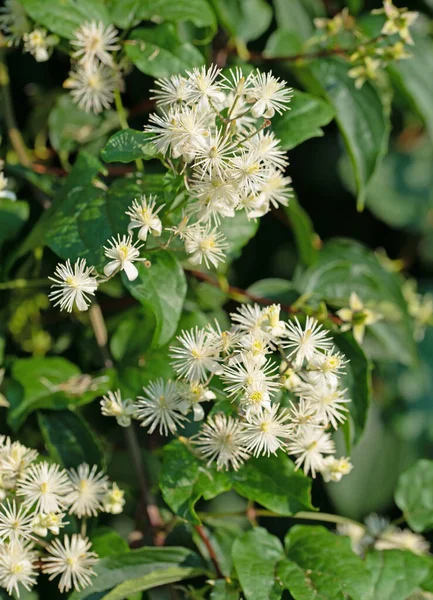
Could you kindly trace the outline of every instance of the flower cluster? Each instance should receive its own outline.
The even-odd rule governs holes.
[[[288,323],[280,319],[280,305],[273,305],[263,308],[256,305],[245,305],[232,315],[232,327],[223,332],[218,325],[184,331],[177,337],[177,344],[171,347],[172,366],[179,378],[175,381],[152,380],[135,402],[121,400],[120,393],[103,398],[103,414],[120,418],[137,418],[150,433],[157,429],[161,435],[175,434],[188,421],[201,421],[206,416],[202,404],[213,399],[217,404],[199,430],[189,441],[191,448],[210,463],[215,462],[218,469],[238,468],[252,456],[268,456],[281,450],[296,457],[296,466],[315,477],[319,471],[326,481],[338,481],[351,470],[350,462],[346,457],[336,458],[332,433],[348,416],[347,390],[341,389],[340,378],[348,361],[333,346],[329,335],[315,319],[308,317],[303,327],[297,319]],[[220,389],[231,402],[231,414],[219,413],[217,396]],[[277,351],[285,357],[279,366],[276,360]]]
[[[110,106],[114,98],[114,90],[123,88],[123,81],[120,69],[114,60],[113,54],[120,49],[118,33],[117,29],[112,25],[105,26],[102,22],[91,21],[83,24],[75,32],[71,44],[74,49],[72,56],[74,62],[68,78],[64,83],[64,87],[71,90],[72,97],[79,107],[88,112],[99,113]]]
[[[409,529],[403,529],[391,524],[389,520],[372,513],[365,520],[365,526],[350,521],[337,525],[337,530],[340,535],[348,536],[351,541],[352,550],[361,557],[369,547],[378,550],[387,550],[391,549],[406,550],[410,551],[416,554],[428,554],[430,547],[429,543],[420,535],[413,532]]]
[[[59,591],[79,590],[87,586],[95,573],[92,568],[99,558],[91,550],[91,544],[85,534],[85,518],[97,516],[100,511],[115,514],[122,512],[124,503],[123,492],[94,466],[83,463],[76,469],[65,470],[55,464],[40,460],[37,451],[1,435],[0,440],[0,584],[10,595],[14,594],[19,597],[21,585],[28,591],[35,585],[39,570],[50,575],[50,579],[59,577]],[[81,534],[61,535],[61,529],[68,525],[67,514],[83,520]]]

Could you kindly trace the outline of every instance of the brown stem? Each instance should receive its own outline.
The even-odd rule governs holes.
[[[200,537],[206,547],[210,558],[215,568],[218,578],[224,578],[224,576],[219,565],[217,557],[214,549],[202,525],[196,525],[194,528]]]

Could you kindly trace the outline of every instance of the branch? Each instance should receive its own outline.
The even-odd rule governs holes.
[[[210,558],[215,568],[218,578],[225,578],[222,572],[214,549],[202,525],[197,525],[193,527],[200,537],[206,547]]]

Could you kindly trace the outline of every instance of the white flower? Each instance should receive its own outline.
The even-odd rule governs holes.
[[[239,360],[228,365],[223,365],[223,370],[221,378],[225,384],[225,390],[229,396],[232,396],[252,388],[259,383],[262,395],[265,390],[270,394],[276,391],[279,386],[277,369],[279,368],[269,359],[263,364],[259,364],[249,352],[241,355]]]
[[[35,29],[29,33],[24,33],[23,37],[24,43],[24,51],[29,53],[35,58],[37,62],[44,62],[48,60],[50,55],[48,48],[47,39],[47,32],[42,29]]]
[[[372,325],[381,318],[380,314],[365,307],[364,303],[360,299],[356,293],[352,292],[349,299],[349,306],[336,311],[338,316],[344,322],[341,327],[341,331],[347,331],[351,329],[354,337],[359,344],[362,344],[364,338],[366,326]]]
[[[198,103],[199,108],[208,108],[210,104],[218,107],[225,102],[225,96],[220,87],[215,81],[221,71],[216,65],[212,65],[208,70],[206,67],[195,68],[191,71],[185,71],[188,76],[187,97],[186,99],[189,104]]]
[[[19,586],[22,585],[28,592],[36,584],[37,572],[34,564],[37,560],[38,556],[32,545],[25,545],[18,542],[12,542],[0,545],[0,586],[6,589],[11,596],[14,592],[19,599],[20,591]]]
[[[49,295],[50,300],[54,302],[54,306],[60,305],[60,310],[66,310],[71,313],[75,303],[79,311],[86,311],[91,302],[90,296],[93,296],[98,286],[98,282],[94,274],[94,268],[86,266],[86,259],[80,259],[72,266],[69,258],[65,264],[58,263],[54,275],[56,276],[48,278],[55,283],[50,287],[55,288]]]
[[[333,454],[335,451],[335,445],[330,436],[330,434],[325,432],[321,429],[316,427],[307,426],[300,430],[299,435],[288,444],[288,453],[297,456],[295,463],[297,469],[303,465],[304,471],[307,476],[310,471],[314,479],[317,471],[320,471],[323,466],[323,454]]]
[[[111,277],[115,273],[119,271],[125,271],[128,280],[132,281],[136,279],[139,273],[133,262],[145,260],[144,258],[140,258],[140,249],[143,245],[142,244],[132,243],[132,237],[123,235],[122,238],[118,234],[117,239],[114,237],[107,241],[110,247],[104,247],[106,257],[112,259],[104,268],[104,272],[107,277]]]
[[[287,323],[284,321],[280,320],[280,316],[281,308],[279,304],[274,304],[269,306],[264,309],[264,315],[266,316],[266,320],[262,326],[265,331],[271,336],[271,338],[277,339],[285,335]]]
[[[238,154],[233,157],[231,161],[230,178],[234,180],[239,189],[240,193],[246,195],[258,193],[266,181],[267,173],[267,168],[264,164],[263,160],[258,156],[256,152],[251,152],[241,148]]]
[[[251,72],[245,76],[241,68],[237,66],[236,67],[228,70],[228,76],[221,74],[221,80],[220,87],[223,89],[228,91],[231,95],[236,96],[236,95],[241,97],[247,94],[253,82],[254,74]]]
[[[262,130],[245,142],[245,147],[250,151],[255,153],[257,157],[265,161],[268,165],[283,171],[285,170],[289,162],[286,153],[281,149],[279,140],[272,131],[264,131]]]
[[[178,390],[181,397],[183,399],[188,403],[189,407],[193,412],[193,417],[194,421],[201,421],[204,417],[204,410],[200,403],[216,399],[216,394],[199,382],[194,381],[187,384],[179,384]]]
[[[266,363],[266,354],[269,354],[270,350],[269,337],[263,330],[258,330],[241,336],[238,341],[239,350],[243,353],[245,352],[250,353],[252,357],[254,357],[256,363],[260,365]]]
[[[182,422],[186,420],[184,414],[187,406],[184,400],[180,396],[176,384],[171,381],[165,382],[161,377],[160,379],[150,382],[147,387],[143,388],[144,396],[137,396],[137,408],[136,415],[138,420],[142,421],[141,426],[145,427],[149,427],[148,431],[150,434],[159,426],[159,433],[166,436],[170,433],[175,433],[178,426],[183,427]]]
[[[335,385],[325,383],[322,385],[309,385],[303,386],[299,393],[303,397],[308,400],[316,411],[316,414],[321,423],[325,426],[329,424],[336,430],[339,424],[344,422],[347,417],[348,410],[345,404],[349,403],[350,399],[345,398],[344,395],[347,389],[343,390],[338,389]]]
[[[28,448],[19,442],[18,441],[12,442],[10,438],[6,437],[0,445],[0,475],[3,479],[4,484],[6,479],[12,488],[15,484],[16,478],[24,474],[24,473],[31,463],[38,457],[38,453],[36,450]]]
[[[113,59],[110,53],[120,49],[120,45],[116,44],[119,40],[117,29],[112,25],[105,26],[102,22],[91,21],[85,23],[78,29],[74,33],[74,37],[71,41],[70,44],[78,49],[71,56],[83,64],[93,64],[97,59],[109,66],[113,66]]]
[[[67,473],[56,464],[49,464],[46,462],[41,462],[30,467],[18,481],[17,492],[17,496],[24,496],[24,503],[27,507],[35,505],[36,512],[59,512],[69,504],[69,496],[72,489]]]
[[[238,470],[242,463],[249,458],[249,454],[245,448],[243,440],[243,427],[241,422],[231,417],[219,413],[209,418],[203,425],[199,433],[194,437],[193,442],[199,449],[204,458],[208,458],[208,465],[216,460],[217,470],[223,469],[228,470],[231,465],[234,470]]]
[[[138,237],[141,240],[146,241],[148,234],[150,233],[154,236],[160,236],[162,231],[162,224],[158,214],[164,205],[161,205],[155,209],[156,201],[156,196],[150,195],[148,200],[144,194],[139,201],[135,199],[133,203],[126,213],[131,219],[128,229],[128,234],[131,234],[134,228],[139,228]]]
[[[47,550],[50,556],[41,559],[43,560],[42,572],[50,574],[50,581],[61,574],[59,585],[60,592],[67,592],[73,587],[78,591],[91,583],[91,577],[96,575],[92,567],[98,561],[98,557],[94,552],[90,552],[91,544],[88,538],[84,538],[74,533],[71,537],[64,535],[63,543],[58,539],[54,539],[51,543]]]
[[[11,502],[9,500],[0,504],[0,538],[3,542],[7,540],[13,542],[30,539],[32,532],[32,526],[33,514],[29,515],[29,509],[22,506],[18,506],[15,500]]]
[[[255,414],[249,414],[246,421],[243,425],[243,441],[246,447],[246,450],[255,456],[275,454],[279,449],[284,448],[287,444],[287,439],[291,436],[292,427],[290,423],[290,413],[284,409],[280,409],[278,405],[274,405],[270,410],[264,410]]]
[[[265,173],[264,181],[258,190],[257,199],[258,206],[262,207],[260,212],[266,214],[270,209],[271,204],[274,208],[278,208],[279,205],[288,206],[289,202],[289,199],[293,197],[293,191],[290,185],[292,181],[290,177],[284,177],[280,171],[272,167],[268,167]],[[251,219],[255,217],[254,213],[249,215]],[[258,212],[257,216],[263,216]]]
[[[219,178],[224,179],[232,158],[235,147],[232,142],[229,135],[225,134],[222,129],[217,129],[215,133],[203,138],[201,142],[197,145],[195,154],[194,167],[199,169],[201,178],[205,176],[209,177],[216,176]]]
[[[224,235],[216,229],[211,229],[210,224],[203,226],[197,225],[188,229],[185,238],[185,249],[189,257],[189,261],[193,264],[201,264],[204,262],[207,268],[211,268],[211,265],[217,267],[219,262],[224,262],[225,256],[224,250],[228,248]]]
[[[323,353],[319,352],[313,355],[309,361],[308,367],[308,371],[306,375],[306,380],[312,384],[319,384],[323,382],[332,385],[337,385],[339,377],[345,373],[345,367],[348,362],[342,353],[335,352],[335,348],[332,348]]]
[[[108,489],[108,477],[101,472],[98,472],[98,468],[95,464],[92,468],[87,464],[83,462],[76,470],[72,468],[69,472],[69,476],[72,487],[72,490],[69,495],[69,501],[70,505],[69,512],[76,515],[80,518],[84,516],[97,516],[98,511],[102,509],[102,501]]]
[[[366,531],[364,527],[355,523],[348,522],[346,523],[338,523],[336,527],[338,534],[349,537],[351,542],[351,545],[353,552],[362,556],[365,546],[364,540],[365,542]]]
[[[320,423],[320,420],[317,415],[317,408],[309,401],[301,397],[298,403],[290,402],[290,407],[291,423],[293,431],[293,435],[296,437],[301,433],[306,426],[313,427],[319,427]]]
[[[190,183],[190,195],[195,201],[188,205],[187,209],[192,214],[196,213],[199,220],[205,222],[213,220],[214,224],[219,224],[222,218],[226,217],[233,218],[239,201],[239,197],[237,191],[232,182],[216,177],[204,180],[199,176],[195,176]]]
[[[272,72],[264,73],[257,71],[249,89],[248,96],[248,101],[255,102],[251,111],[254,117],[272,118],[277,111],[280,114],[289,108],[288,105],[293,95],[293,90],[287,87],[286,81],[281,81],[272,75]]]
[[[257,304],[251,305],[244,304],[239,307],[236,313],[231,313],[230,316],[235,325],[236,329],[244,333],[254,332],[261,329],[267,319],[266,311]]]
[[[47,514],[42,512],[37,514],[34,518],[32,522],[32,529],[35,534],[41,537],[46,537],[49,531],[55,535],[58,535],[60,531],[60,528],[64,527],[70,522],[63,521],[64,513],[56,513],[52,512]]]
[[[416,554],[420,555],[429,553],[430,545],[428,541],[420,535],[415,533],[408,529],[402,529],[392,526],[383,532],[374,544],[375,549],[380,550],[397,549],[404,550],[408,550]]]
[[[221,367],[219,363],[219,352],[217,342],[213,334],[197,327],[188,331],[182,331],[180,335],[176,338],[181,346],[170,346],[170,355],[173,359],[171,364],[179,376],[184,377],[191,382],[196,381],[201,382],[205,381],[209,373],[217,373],[221,372]]]
[[[125,502],[124,496],[125,492],[119,488],[115,482],[112,483],[112,488],[107,491],[104,497],[103,502],[103,507],[105,512],[112,514],[120,514],[123,510]]]
[[[114,90],[122,87],[122,80],[119,72],[115,69],[103,64],[94,63],[90,63],[83,66],[78,64],[70,73],[67,80],[63,83],[63,87],[71,90],[72,97],[79,107],[87,112],[93,112],[97,114],[110,107],[114,97]]]
[[[120,389],[114,392],[110,391],[100,400],[102,415],[109,417],[115,417],[119,426],[128,427],[131,423],[131,419],[135,413],[136,407],[132,399],[122,399]]]
[[[188,83],[186,78],[180,75],[174,75],[168,78],[162,78],[155,80],[155,84],[161,89],[153,89],[150,91],[155,93],[150,99],[156,100],[156,104],[160,107],[176,104],[180,105],[186,101],[188,92]]]
[[[348,458],[342,457],[338,459],[331,455],[324,458],[322,467],[320,472],[325,482],[339,482],[343,476],[349,474],[353,467]]]
[[[302,367],[304,360],[310,361],[318,350],[326,351],[332,346],[332,342],[328,336],[328,332],[322,328],[322,327],[315,318],[307,316],[304,329],[295,316],[295,323],[289,322],[287,325],[286,339],[284,341],[283,346],[290,349],[290,357],[295,356],[294,362],[296,366]]]
[[[247,419],[252,414],[256,414],[262,412],[262,410],[271,410],[271,398],[268,386],[265,381],[259,380],[254,382],[246,387],[245,392],[241,400],[241,405],[246,411]]]

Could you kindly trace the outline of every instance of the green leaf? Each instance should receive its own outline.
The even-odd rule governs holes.
[[[156,153],[153,143],[149,141],[149,134],[131,129],[126,129],[117,132],[111,136],[101,153],[103,160],[109,163],[115,162],[128,163],[140,158],[148,160],[154,157]]]
[[[371,577],[362,560],[351,551],[349,539],[334,534],[320,526],[294,526],[286,536],[285,543],[288,559],[301,568],[305,575],[304,587],[299,576],[299,571],[293,580],[294,584],[292,590],[292,580],[284,581],[287,588],[296,600],[309,600],[313,598],[340,600],[365,600],[370,597],[372,588]],[[314,595],[306,592],[314,592]]]
[[[272,122],[272,127],[276,135],[281,141],[281,147],[285,150],[290,150],[306,140],[315,137],[322,137],[324,134],[321,128],[329,123],[335,117],[335,110],[328,101],[313,95],[301,92],[296,90],[290,104],[290,109],[282,114],[275,117]]]
[[[277,278],[270,278],[266,279],[260,280],[251,285],[247,290],[248,293],[254,296],[268,299],[276,303],[280,303],[287,306],[293,304],[298,299],[299,295],[294,284],[290,281]]]
[[[8,412],[8,424],[16,431],[33,411],[40,409],[62,410],[71,406],[77,406],[87,404],[100,395],[106,392],[110,385],[110,380],[109,376],[94,389],[83,391],[79,388],[79,393],[69,390],[62,391],[58,386],[64,384],[72,377],[78,377],[82,374],[76,365],[61,357],[47,357],[43,358],[29,358],[16,360],[13,364],[11,373],[13,380],[19,384],[8,396],[11,406]]]
[[[416,555],[409,551],[395,550],[386,550],[381,552],[375,551],[368,553],[366,557],[366,566],[371,575],[373,583],[373,590],[370,595],[364,599],[366,600],[407,600],[412,592],[419,588],[428,575],[430,567],[430,562],[428,558]]]
[[[92,551],[94,551],[101,559],[114,554],[126,553],[130,551],[127,541],[116,531],[108,527],[98,527],[95,532],[91,534]]]
[[[323,300],[327,303],[336,307],[348,306],[350,294],[355,291],[362,301],[383,315],[382,320],[367,328],[367,334],[364,344],[367,354],[372,358],[378,358],[386,360],[395,360],[404,364],[409,364],[415,360],[416,350],[413,338],[413,325],[408,313],[407,304],[401,292],[401,282],[399,276],[386,270],[372,251],[355,241],[337,238],[326,243],[320,251],[316,262],[295,278],[295,283],[302,294],[308,294],[317,300]]]
[[[38,422],[46,445],[52,458],[66,468],[77,467],[84,462],[104,468],[105,462],[102,451],[97,440],[84,420],[76,413],[67,410],[54,413],[42,411],[38,413]]]
[[[67,201],[70,194],[79,199],[81,193],[89,187],[91,182],[102,169],[102,165],[98,159],[87,153],[81,152],[78,156],[76,161],[71,171],[61,187],[58,191],[54,199],[52,206],[46,210],[22,244],[13,256],[11,263],[15,262],[17,259],[38,245],[43,245],[45,236],[53,238],[53,245],[57,248],[61,248],[61,244],[56,244],[57,235],[61,236],[62,232],[53,230],[53,224],[58,218],[63,227],[67,232],[70,218],[69,216],[62,225],[61,213],[64,205]],[[66,246],[68,246],[67,233],[65,239]],[[66,252],[65,258],[69,257]]]
[[[218,19],[222,25],[232,36],[245,42],[257,39],[269,28],[272,20],[272,9],[265,0],[212,0]]]
[[[278,29],[272,33],[268,39],[263,54],[269,58],[275,58],[283,56],[286,57],[296,55],[302,52],[302,42],[298,34],[293,31],[286,29]],[[274,124],[274,119],[272,123]]]
[[[0,247],[8,240],[14,239],[20,231],[26,222],[29,216],[29,206],[27,202],[21,201],[15,201],[5,198],[0,198]]]
[[[305,573],[301,567],[285,558],[285,559],[278,563],[277,568],[276,576],[282,583],[285,589],[289,590],[291,597],[295,600],[321,600],[325,600],[325,596],[317,596],[317,591],[310,579],[307,573]]]
[[[174,2],[171,0],[109,0],[110,10],[113,21],[118,27],[125,28],[137,24],[143,20],[149,20],[153,19],[157,22],[164,21],[178,22],[189,21],[198,27],[207,27],[216,28],[216,23],[215,16],[207,0],[178,0]]]
[[[275,573],[277,563],[284,557],[284,553],[282,545],[278,538],[267,532],[264,528],[256,527],[239,538],[233,543],[232,556],[234,565],[246,599],[249,600],[266,600],[279,597],[273,595],[273,591],[275,584]]]
[[[283,209],[288,219],[295,238],[296,245],[299,255],[300,261],[305,265],[310,265],[314,263],[318,256],[317,243],[320,239],[314,229],[313,224],[307,212],[302,207],[295,196],[291,198],[288,206]]]
[[[135,281],[129,281],[124,277],[124,283],[132,295],[147,308],[151,308],[156,316],[157,326],[153,344],[157,346],[162,346],[170,340],[176,331],[183,307],[187,287],[185,275],[181,266],[173,254],[166,250],[157,250],[150,255],[151,267],[146,267],[142,264],[138,265],[139,275]]]
[[[180,40],[173,24],[165,23],[151,29],[140,28],[133,31],[125,46],[126,54],[140,71],[155,78],[168,77],[204,64],[204,58],[200,51],[191,44]]]
[[[228,269],[229,263],[240,256],[242,248],[247,244],[250,239],[254,237],[257,232],[259,225],[259,219],[249,220],[245,212],[236,212],[235,216],[232,218],[223,219],[219,228],[225,237],[229,247],[226,253],[226,262],[221,265],[220,270],[224,271]]]
[[[240,469],[236,472],[231,473],[234,489],[241,495],[260,504],[270,510],[282,515],[291,515],[303,510],[314,510],[311,501],[311,480],[300,471],[296,471],[293,463],[285,454],[279,453],[278,455],[269,457],[252,458]]]
[[[305,80],[306,85],[324,96],[335,109],[336,119],[345,143],[353,168],[357,192],[357,205],[361,210],[364,205],[367,186],[386,149],[389,132],[389,118],[377,90],[367,81],[360,90],[355,88],[354,81],[348,74],[351,65],[338,59],[326,58],[311,62],[308,70],[314,81]]]
[[[106,600],[124,600],[131,594],[162,585],[179,581],[207,573],[203,562],[197,554],[185,548],[169,547],[158,548],[144,547],[140,549],[103,558],[94,568],[96,575],[90,586],[79,592],[75,591],[70,595],[69,600],[91,600],[97,593],[106,592],[96,597]]]
[[[428,530],[433,528],[433,461],[422,459],[417,462],[400,476],[395,493],[395,501],[397,505],[402,511],[407,522],[412,529],[417,532]]]
[[[325,15],[324,8],[320,0],[274,0],[276,20],[278,28],[296,32],[303,41],[311,37],[314,31],[313,18]]]
[[[431,100],[433,93],[433,41],[428,37],[422,37],[419,35],[414,35],[415,45],[411,46],[410,51],[412,58],[407,60],[395,61],[388,67],[394,81],[399,88],[406,96],[411,104],[424,121],[431,141],[433,142],[433,108]]]
[[[84,22],[95,21],[102,21],[106,26],[111,22],[110,18],[105,6],[103,0],[42,0],[19,0],[24,7],[29,15],[37,24],[45,27],[50,31],[68,39],[72,38],[74,33]]]
[[[358,442],[361,435],[365,427],[369,407],[371,402],[372,382],[371,377],[372,365],[365,353],[350,333],[334,334],[334,341],[339,351],[341,351],[349,361],[345,368],[345,374],[341,377],[342,388],[348,388],[348,395],[352,400],[348,406],[353,424],[355,425],[355,432],[354,443]]]
[[[210,596],[210,600],[239,600],[240,596],[238,590],[236,589],[226,581],[221,579],[215,581],[212,587]]]

